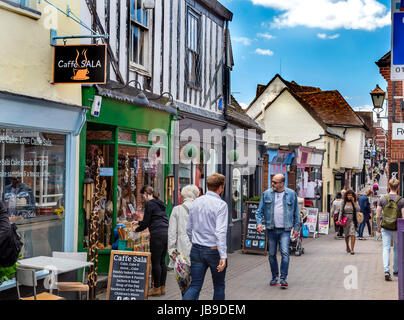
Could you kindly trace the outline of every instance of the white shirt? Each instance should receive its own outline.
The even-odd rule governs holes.
[[[275,192],[275,197],[274,214],[275,228],[284,228],[284,215],[283,204],[283,200],[285,193],[285,191],[279,193],[277,192]]]
[[[191,242],[197,244],[208,247],[216,247],[217,245],[221,260],[227,258],[227,247],[226,242],[227,238],[228,216],[228,208],[227,203],[220,198],[220,196],[213,192],[208,191],[206,195],[200,197],[195,200],[192,205],[189,212],[189,217],[187,227],[187,233]]]

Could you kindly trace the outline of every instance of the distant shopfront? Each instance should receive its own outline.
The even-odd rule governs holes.
[[[16,223],[24,245],[22,251],[23,259],[38,256],[51,256],[53,251],[74,251],[75,208],[76,210],[75,193],[77,158],[76,148],[78,141],[78,135],[85,120],[86,108],[18,95],[0,92],[0,192],[11,220]]]

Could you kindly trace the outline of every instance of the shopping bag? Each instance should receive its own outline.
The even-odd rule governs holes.
[[[304,238],[308,238],[309,236],[309,227],[305,224],[303,224],[302,229],[302,234]]]
[[[183,295],[187,291],[189,287],[191,282],[190,271],[190,263],[183,255],[179,254],[176,256],[174,270],[176,279],[182,293]]]

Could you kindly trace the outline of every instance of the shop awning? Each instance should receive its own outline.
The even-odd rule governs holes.
[[[281,150],[268,150],[269,162],[269,164],[276,164],[289,165],[291,164],[293,160],[295,155],[294,152],[290,152]]]

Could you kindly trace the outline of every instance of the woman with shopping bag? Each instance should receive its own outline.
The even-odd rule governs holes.
[[[186,230],[189,214],[189,210],[193,202],[200,194],[198,187],[194,185],[187,185],[181,190],[181,195],[183,203],[173,208],[169,221],[168,238],[168,251],[170,258],[170,262],[169,267],[174,269],[177,281],[181,291],[181,294],[184,295],[190,284],[190,252],[192,245],[187,234]]]

